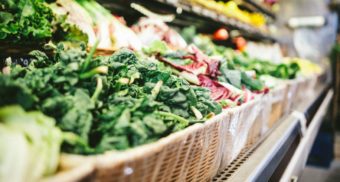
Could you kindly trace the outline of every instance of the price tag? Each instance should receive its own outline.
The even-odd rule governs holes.
[[[307,128],[306,126],[307,124],[307,120],[304,114],[301,112],[295,110],[295,111],[292,112],[292,115],[299,120],[299,121],[301,125],[301,132],[302,136],[304,136],[306,132]]]

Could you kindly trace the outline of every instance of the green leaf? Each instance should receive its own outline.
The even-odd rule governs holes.
[[[0,98],[1,96],[0,102],[0,106],[12,105],[13,104],[19,104],[26,109],[31,109],[33,106],[38,100],[38,98],[34,95],[33,94],[31,90],[24,85],[17,82],[15,82],[8,77],[3,75],[0,75]]]
[[[14,20],[14,18],[12,14],[8,12],[0,12],[0,27],[5,26],[10,22]]]
[[[120,133],[123,134],[127,128],[128,126],[129,128],[131,118],[131,114],[129,109],[125,109],[121,114],[117,121],[115,126],[114,129],[118,132],[116,133]]]
[[[101,140],[99,145],[97,147],[97,152],[102,153],[102,152],[114,149],[122,150],[124,149],[128,149],[130,146],[128,139],[128,136],[111,136],[107,134],[105,134]]]
[[[244,72],[241,73],[242,83],[244,84],[249,88],[252,90],[262,90],[264,86],[262,82],[259,80],[254,79],[250,77]]]
[[[149,55],[156,54],[165,54],[168,50],[169,49],[166,43],[162,41],[160,41],[156,40],[158,41],[154,41],[148,46],[150,47],[147,47],[143,48],[143,52]]]
[[[228,81],[229,83],[238,88],[239,88],[243,87],[241,85],[241,71],[237,70],[229,70],[225,69],[221,71],[222,73]]]
[[[152,129],[154,133],[159,134],[161,134],[167,130],[166,126],[162,120],[158,118],[153,117],[155,116],[148,115],[143,118],[143,123],[144,121],[145,125]]]

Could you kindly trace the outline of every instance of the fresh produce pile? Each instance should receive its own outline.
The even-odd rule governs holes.
[[[10,1],[1,1],[1,19],[0,30],[1,28],[0,36],[0,40],[4,40],[16,42],[21,41],[45,41],[52,38],[52,34],[53,28],[52,21],[54,18],[51,10],[47,6],[45,2],[41,0],[32,0],[28,1],[24,0],[14,0]]]
[[[44,0],[5,0],[0,2],[0,41],[3,44],[19,45],[24,44],[42,45],[52,40],[57,41],[87,41],[87,35],[80,31],[76,26],[69,24],[66,20],[66,15],[62,16],[56,16]]]
[[[227,66],[224,55],[227,49],[216,46],[209,39],[203,44],[210,46],[216,54],[211,53],[199,44],[194,45],[193,39],[197,35],[195,30],[191,28],[183,30],[183,37],[176,34],[170,40],[169,38],[160,36],[167,32],[174,31],[166,25],[156,20],[151,21],[151,20],[142,19],[133,27],[136,33],[142,37],[143,42],[146,47],[142,49],[145,54],[154,58],[172,67],[173,73],[178,75],[195,85],[205,87],[210,89],[212,98],[220,103],[225,108],[239,105],[253,99],[258,95],[268,92],[268,90],[263,83],[256,78],[256,75],[250,75],[247,73],[240,70],[231,69]],[[220,51],[217,55],[217,48]]]
[[[120,21],[121,20],[114,16],[107,10],[94,0],[56,0],[56,2],[50,5],[50,6],[55,13],[61,16],[67,16],[67,21],[75,25],[80,29],[87,34],[88,38],[88,45],[91,47],[95,45],[96,40],[99,40],[99,45],[98,43],[97,48],[101,49],[116,50],[123,47],[140,50],[142,46],[138,38],[131,29],[124,25],[124,22]]]
[[[42,51],[32,50],[28,55],[31,61],[29,65],[23,66],[14,63],[10,57],[6,59],[0,73],[0,141],[1,145],[0,162],[0,181],[7,181],[15,174],[8,173],[13,169],[20,170],[18,181],[25,179],[36,180],[46,175],[54,173],[57,168],[60,151],[67,153],[87,155],[100,154],[112,150],[124,150],[153,142],[196,123],[202,123],[229,108],[237,106],[268,93],[275,84],[268,83],[268,79],[277,84],[286,79],[293,79],[299,74],[300,66],[308,63],[297,60],[290,60],[280,64],[276,64],[266,61],[250,58],[246,53],[215,45],[209,37],[198,34],[192,27],[182,30],[181,34],[159,20],[143,18],[130,29],[94,0],[61,0],[48,4],[42,0],[7,0],[0,3],[1,7],[0,40],[17,44],[24,42],[48,43],[53,54],[49,55]],[[111,56],[93,56],[98,48],[117,49]],[[16,141],[17,146],[7,142],[9,140]],[[35,157],[37,153],[41,154],[39,160]],[[12,164],[11,160],[20,161]],[[28,173],[33,169],[34,173]]]
[[[50,60],[43,52],[34,51],[30,54],[33,60],[27,68],[16,65],[10,65],[10,73],[0,76],[1,97],[6,99],[0,100],[0,106],[18,104],[27,110],[40,110],[45,114],[56,119],[57,125],[64,131],[74,132],[75,136],[67,141],[63,149],[67,152],[85,154],[100,153],[107,150],[118,149],[125,149],[154,141],[161,137],[182,129],[193,123],[202,122],[212,116],[221,112],[221,107],[209,98],[209,91],[203,88],[191,86],[185,80],[173,75],[169,71],[160,69],[157,65],[146,60],[138,59],[134,53],[128,50],[121,50],[109,57],[98,57],[93,60],[91,54],[87,55],[84,46],[80,49],[67,49],[61,43],[54,58]]]
[[[174,71],[173,72],[179,75],[187,80],[192,84],[208,88],[211,90],[211,97],[215,100],[221,102],[234,102],[234,105],[240,104],[248,101],[252,95],[242,91],[241,80],[241,75],[237,79],[235,73],[229,70],[224,70],[223,66],[220,62],[220,60],[209,57],[201,52],[198,48],[193,45],[189,46],[187,49],[174,51],[167,48],[165,42],[154,42],[149,48],[145,48],[144,52],[151,56],[153,56],[160,61],[172,67]],[[256,81],[244,74],[243,77],[249,80],[250,84]],[[219,82],[218,78],[225,78],[224,82]],[[224,104],[224,108],[228,106]],[[159,49],[163,47],[163,50]]]
[[[206,53],[207,55],[217,57],[222,57],[224,61],[221,64],[220,70],[223,74],[225,70],[233,70],[233,72],[240,72],[237,74],[241,75],[241,83],[247,84],[245,86],[251,90],[259,90],[263,89],[264,85],[269,87],[273,84],[267,85],[265,84],[268,79],[272,80],[277,78],[280,79],[294,79],[299,72],[302,65],[297,63],[293,61],[286,61],[279,64],[274,63],[270,61],[253,58],[249,57],[246,52],[239,52],[232,49],[221,46],[215,45],[209,37],[202,35],[197,34],[194,27],[189,27],[182,30],[182,34],[186,41],[195,45]],[[255,78],[252,80],[245,77],[247,73]],[[218,78],[222,81],[226,79],[222,76]],[[234,86],[239,87],[238,84],[233,84]],[[260,79],[264,79],[262,83],[261,83]]]

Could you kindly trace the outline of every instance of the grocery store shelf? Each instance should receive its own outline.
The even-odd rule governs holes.
[[[289,181],[293,176],[295,179],[304,167],[310,150],[314,141],[319,128],[333,94],[328,85],[326,86],[318,87],[315,96],[314,95],[315,100],[311,100],[307,99],[300,104],[295,110],[281,119],[260,141],[251,148],[251,152],[242,152],[247,155],[240,155],[237,160],[242,162],[236,166],[238,168],[228,168],[218,174],[212,181]],[[307,119],[305,122],[303,118]]]
[[[253,0],[243,0],[244,3],[250,4],[255,7],[258,11],[274,19],[276,18],[275,14],[269,9],[266,7],[265,7],[261,4],[260,4],[257,2]]]
[[[240,3],[238,5],[242,8],[243,8],[248,11],[253,12],[257,12],[261,13],[270,18],[274,20],[276,19],[276,16],[274,12],[268,8],[261,4],[253,0],[239,0],[236,2]],[[231,0],[222,0],[223,2],[227,2]]]
[[[222,27],[226,27],[232,30],[239,30],[241,35],[250,40],[257,41],[268,41],[275,42],[276,40],[271,36],[257,28],[251,25],[242,22],[232,18],[226,17],[225,15],[219,14],[213,11],[196,5],[194,6],[187,4],[179,3],[178,0],[120,0],[113,1],[105,0],[98,0],[102,5],[109,9],[116,14],[123,16],[127,19],[127,21],[132,23],[138,21],[136,20],[143,15],[129,6],[131,3],[135,3],[141,5],[150,10],[156,13],[163,14],[171,14],[175,15],[175,19],[171,22],[169,24],[179,27],[184,27],[194,25],[201,33],[212,33],[217,29]]]

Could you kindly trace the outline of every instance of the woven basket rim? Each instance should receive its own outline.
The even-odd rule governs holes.
[[[57,173],[50,176],[45,177],[38,181],[45,182],[58,182],[62,181],[63,182],[80,181],[94,173],[95,168],[94,161],[92,160],[87,159],[85,160],[77,155],[69,154],[62,154],[60,159],[61,163],[60,165],[64,165],[63,166],[61,171],[57,171]]]
[[[134,156],[143,151],[146,151],[159,148],[159,146],[163,146],[167,144],[168,142],[181,137],[186,136],[192,132],[193,131],[203,128],[205,124],[211,123],[218,122],[220,119],[228,116],[235,112],[238,112],[243,109],[247,107],[251,107],[251,105],[255,105],[255,104],[260,102],[263,96],[261,94],[261,96],[254,99],[237,107],[225,109],[219,114],[209,119],[203,123],[197,123],[186,128],[182,130],[172,133],[171,134],[160,139],[154,142],[142,145],[132,148],[126,150],[118,151],[115,150],[107,151],[104,153],[100,154],[88,155],[83,155],[73,154],[63,153],[67,155],[72,155],[82,157],[85,159],[92,159],[90,158],[97,160],[103,158],[107,158],[104,160],[108,161],[108,156],[113,156],[112,154],[119,156],[120,157],[114,157],[115,160],[124,160],[131,159],[131,156]]]

